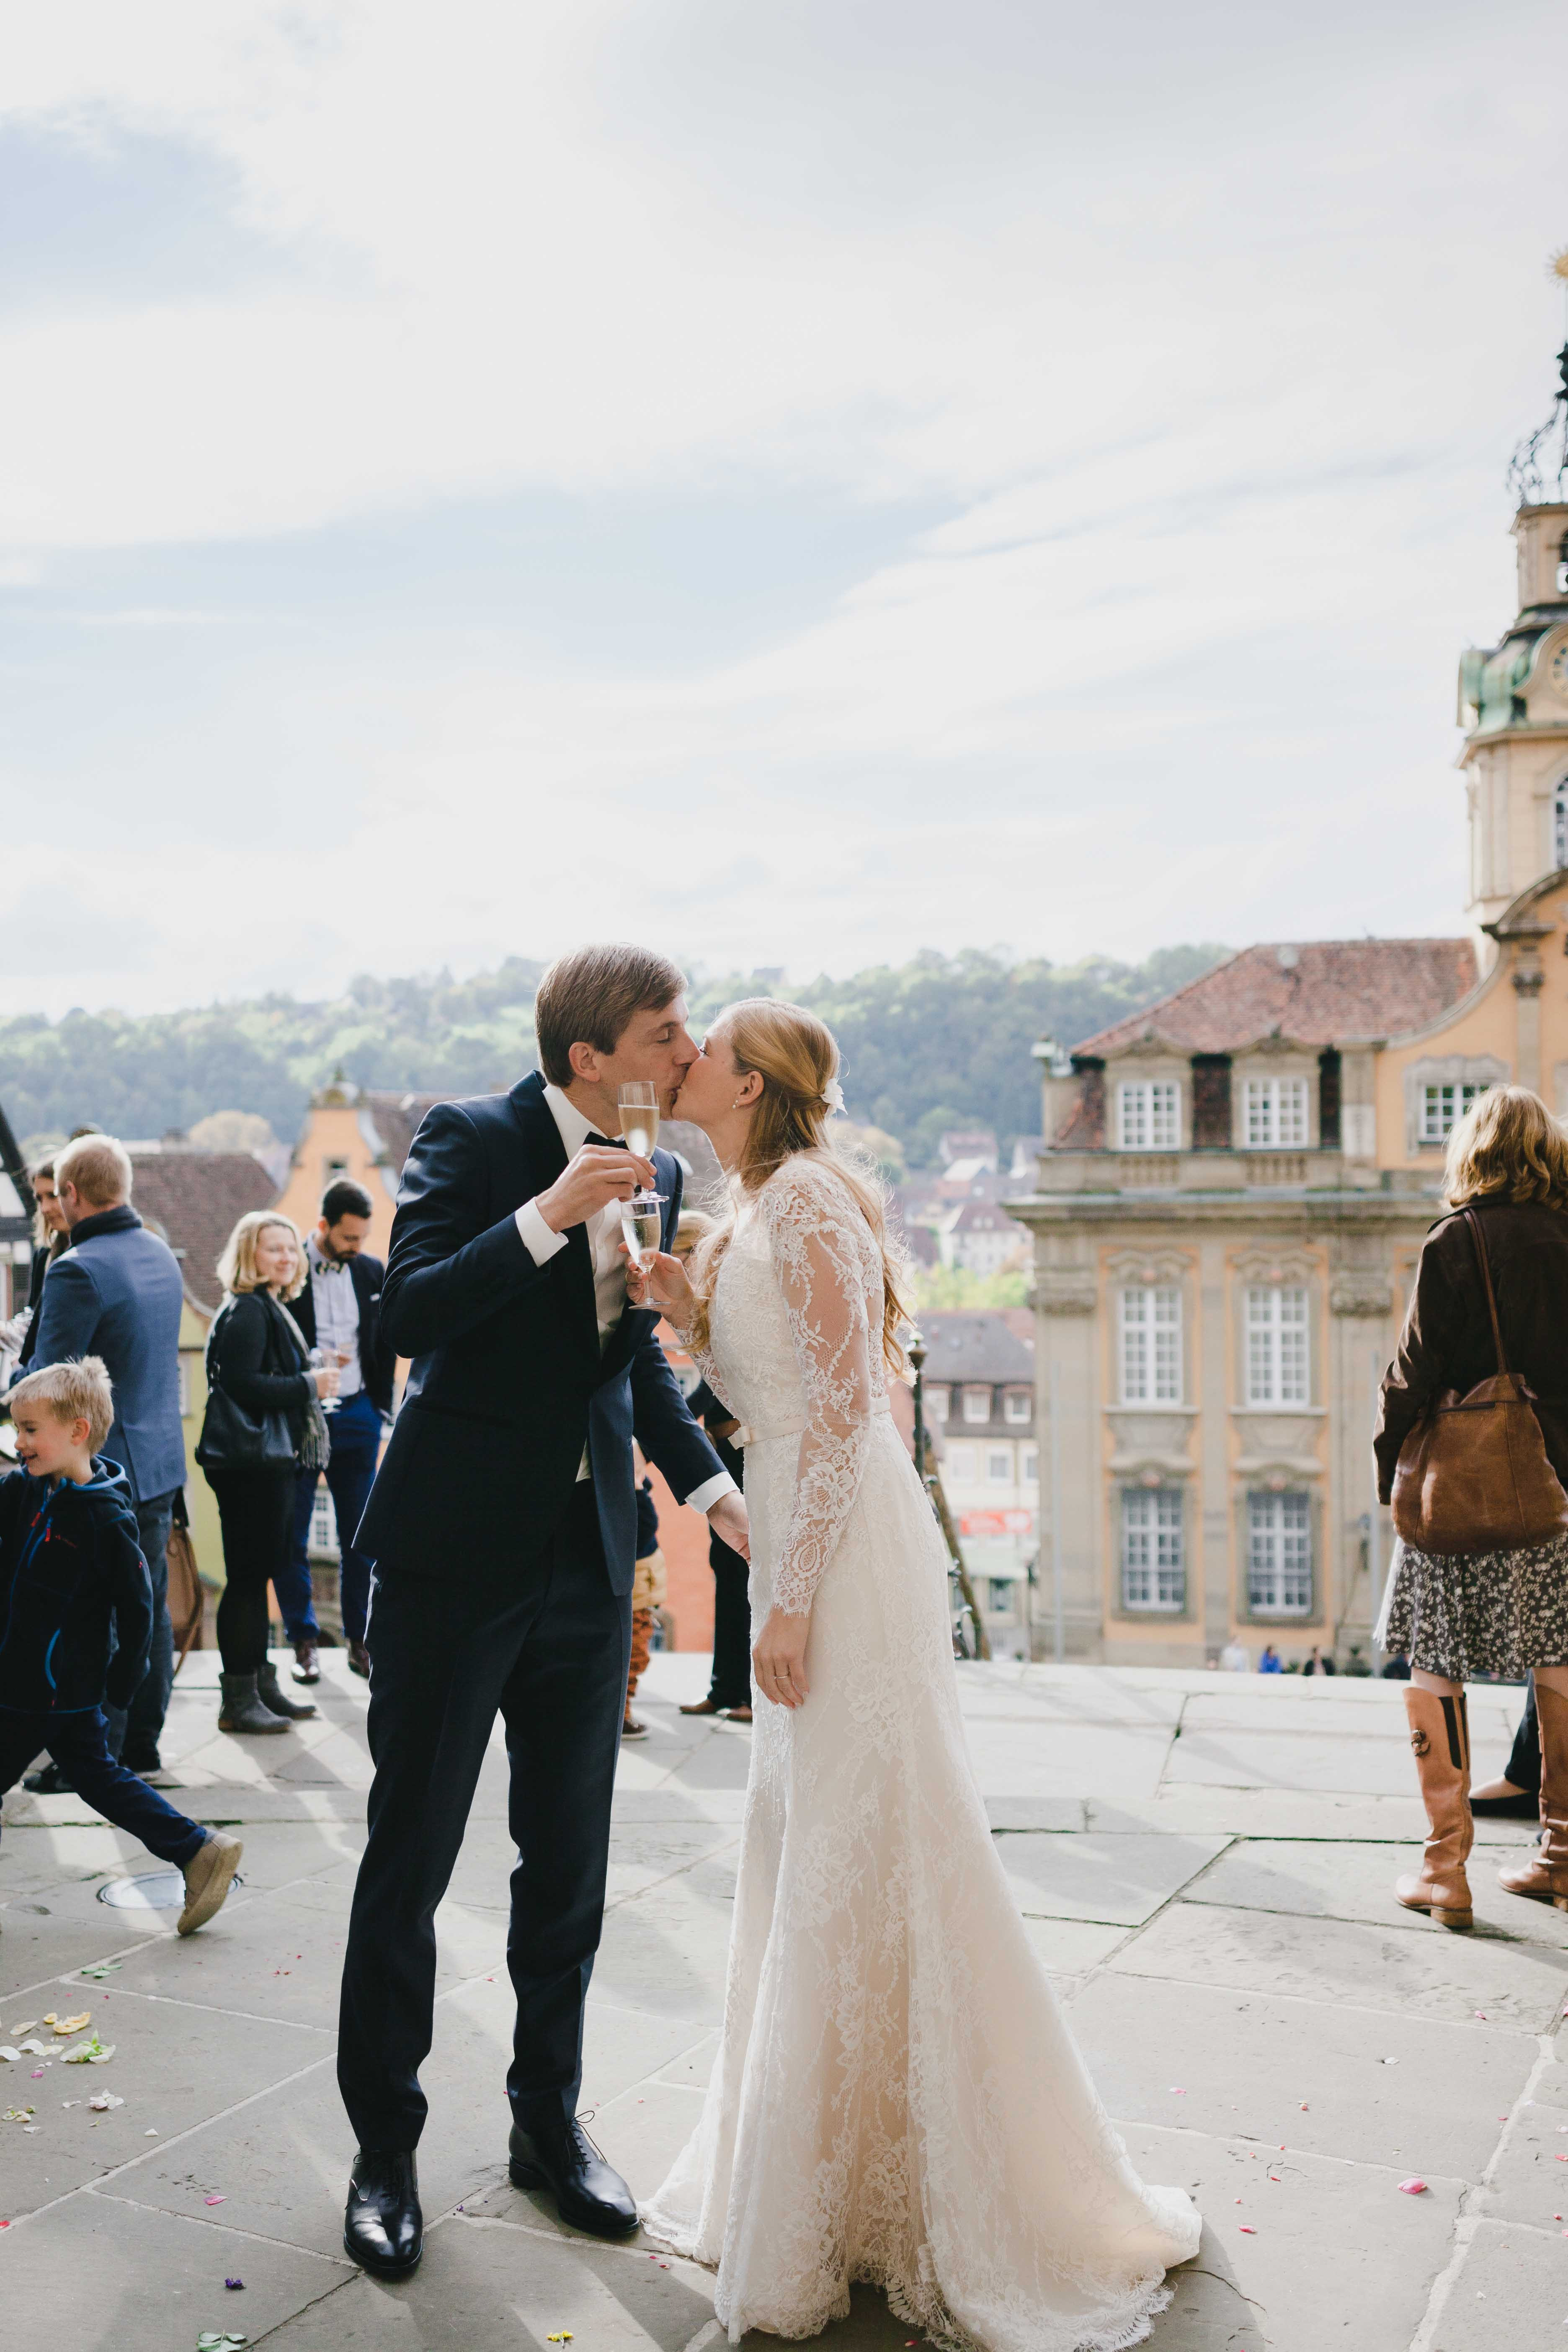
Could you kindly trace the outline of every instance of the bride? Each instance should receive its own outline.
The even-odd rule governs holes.
[[[700,2126],[643,2217],[651,2233],[718,2272],[715,2309],[733,2342],[751,2327],[801,2339],[848,2312],[852,2280],[880,2286],[897,2315],[956,2352],[1118,2352],[1142,2340],[1169,2295],[1163,2274],[1198,2251],[1200,2220],[1184,2192],[1141,2183],[1100,2105],[1007,1889],[967,1755],[952,1655],[945,1554],[926,1497],[889,1412],[888,1381],[902,1372],[900,1302],[876,1193],[826,1145],[838,1058],[832,1034],[808,1012],[762,999],[727,1009],[683,1084],[678,1115],[705,1129],[732,1180],[737,1213],[684,1270],[664,1255],[629,1280],[634,1303],[658,1304],[688,1341],[710,1384],[744,1423],[758,1707],[747,1796],[721,2048]]]

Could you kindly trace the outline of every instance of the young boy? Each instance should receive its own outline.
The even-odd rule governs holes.
[[[182,1937],[202,1926],[224,1903],[242,1852],[241,1841],[192,1822],[108,1753],[102,1704],[128,1705],[143,1672],[153,1623],[152,1589],[123,1469],[98,1454],[113,1419],[110,1381],[101,1359],[57,1363],[19,1381],[7,1397],[22,1469],[0,1481],[0,1795],[14,1784],[26,1763],[45,1747],[79,1793],[100,1812],[184,1873],[186,1901],[177,1926]],[[120,1643],[110,1658],[111,1620]]]

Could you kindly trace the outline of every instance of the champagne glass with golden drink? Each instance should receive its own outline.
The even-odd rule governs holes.
[[[665,1198],[652,1192],[638,1190],[630,1200],[620,1203],[623,1234],[634,1266],[640,1274],[659,1247],[661,1235],[661,1212]]]
[[[624,1139],[634,1153],[650,1160],[658,1140],[660,1118],[659,1091],[654,1081],[630,1081],[620,1085],[617,1097]]]

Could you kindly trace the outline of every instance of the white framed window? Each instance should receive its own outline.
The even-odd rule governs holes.
[[[952,1484],[971,1483],[974,1476],[974,1448],[969,1444],[953,1443],[948,1446],[946,1459],[946,1464],[949,1479]]]
[[[992,1393],[989,1386],[968,1386],[963,1391],[963,1419],[967,1424],[984,1423],[990,1420],[992,1408]]]
[[[1247,1567],[1249,1609],[1253,1614],[1307,1617],[1311,1613],[1313,1584],[1310,1496],[1304,1492],[1254,1493],[1247,1496],[1248,1528]]]
[[[1005,1418],[1007,1423],[1015,1424],[1026,1424],[1031,1417],[1033,1400],[1031,1391],[1023,1390],[1007,1391],[1005,1399]]]
[[[994,1484],[1011,1484],[1013,1475],[1012,1455],[1009,1450],[994,1450],[987,1453],[987,1481]]]
[[[1245,1083],[1245,1132],[1248,1148],[1302,1148],[1308,1141],[1308,1080],[1304,1077],[1247,1078]]]
[[[1013,1585],[1010,1580],[992,1579],[988,1580],[989,1589],[987,1612],[994,1615],[1013,1615],[1015,1603]]]
[[[1180,1147],[1180,1087],[1177,1081],[1133,1081],[1118,1085],[1118,1126],[1120,1150],[1173,1151]]]
[[[1038,1486],[1038,1449],[1034,1447],[1026,1447],[1022,1451],[1020,1478],[1026,1486]]]
[[[1124,1288],[1120,1295],[1121,1398],[1123,1403],[1180,1403],[1182,1397],[1182,1318],[1180,1288],[1175,1286],[1144,1286]]]
[[[1178,1613],[1185,1606],[1185,1590],[1183,1497],[1179,1488],[1126,1489],[1122,1498],[1121,1584],[1123,1607],[1129,1612]]]
[[[950,1391],[947,1386],[939,1384],[923,1389],[923,1396],[925,1418],[930,1423],[946,1423],[949,1418],[950,1403]]]
[[[326,1555],[336,1556],[340,1548],[333,1499],[323,1478],[318,1485],[313,1503],[307,1546],[309,1553],[313,1556]]]
[[[182,1419],[190,1413],[190,1376],[189,1364],[185,1356],[181,1354],[177,1361],[177,1373],[178,1386],[177,1409]]]
[[[1269,1285],[1248,1286],[1246,1302],[1247,1402],[1253,1405],[1299,1405],[1310,1402],[1308,1295],[1305,1287]]]
[[[1421,1089],[1420,1140],[1425,1143],[1445,1143],[1452,1129],[1475,1101],[1489,1088],[1486,1081],[1426,1084]]]

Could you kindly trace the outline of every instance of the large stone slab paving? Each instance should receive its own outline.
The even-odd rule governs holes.
[[[1092,1831],[1150,1831],[1185,1835],[1231,1834],[1241,1837],[1418,1843],[1425,1835],[1425,1820],[1414,1785],[1400,1794],[1366,1795],[1359,1793],[1248,1789],[1166,1782],[1147,1800],[1123,1795],[1112,1800],[1091,1794],[1082,1801],[1082,1823],[1012,1822],[993,1810],[995,1826],[1082,1826]],[[1531,1833],[1519,1822],[1486,1820],[1475,1822],[1477,1846],[1516,1850]]]
[[[1420,2352],[1559,2352],[1568,2334],[1568,2244],[1561,2235],[1483,2219],[1463,2229],[1460,2259],[1447,2283],[1435,2326]]]
[[[1224,1837],[1202,1839],[1134,1833],[1104,1835],[1012,1833],[998,1836],[995,1846],[1016,1900],[1025,1915],[1128,1925],[1140,1925],[1225,1852]]]
[[[1532,2035],[1191,1984],[1154,1981],[1102,1969],[1074,1997],[1070,2025],[1103,2099],[1117,2118],[1182,2126],[1291,2151],[1479,2179],[1503,2134],[1508,2117],[1539,2064],[1539,2042]],[[1568,2165],[1560,2168],[1568,2196]]]
[[[1556,2231],[1568,2228],[1568,2065],[1559,2059],[1542,2061],[1500,2137],[1500,2145],[1473,2200],[1473,2210],[1489,2218]]]
[[[165,2144],[271,2086],[293,2082],[331,2053],[332,2038],[310,2028],[257,2019],[244,2021],[205,2009],[154,2003],[132,1995],[78,1985],[67,1988],[71,2011],[91,2009],[92,2029],[116,2053],[106,2065],[67,2065],[58,2060],[0,2068],[5,2106],[33,2105],[35,2132],[0,2123],[5,2210],[11,2216],[32,2211],[148,2154],[150,2128]],[[124,2104],[100,2116],[86,2102],[108,2091]],[[43,2063],[42,2079],[32,2080],[31,2067]]]
[[[1180,1898],[1106,1965],[1118,1971],[1283,1994],[1321,2002],[1345,2002],[1382,2011],[1544,2032],[1561,2012],[1568,1983],[1568,1955],[1549,1948],[1456,1934],[1434,1937],[1400,1926],[1383,1930],[1361,1924],[1223,1908]]]
[[[597,1993],[619,2005],[689,2018],[706,2026],[721,2023],[731,1906],[694,1890],[686,1876],[618,1906],[607,1914],[593,1979]]]
[[[1375,1925],[1392,1924],[1396,1907],[1402,1923],[1432,1935],[1447,1936],[1453,1932],[1434,1924],[1427,1915],[1397,1907],[1392,1889],[1397,1875],[1419,1866],[1418,1843],[1380,1845],[1365,1842],[1252,1840],[1227,1852],[1186,1895],[1195,1902],[1314,1916],[1364,1920]],[[1495,1850],[1473,1861],[1468,1872],[1479,1933],[1519,1943],[1542,1944],[1568,1952],[1568,1916],[1550,1905],[1509,1895],[1498,1884],[1496,1872],[1507,1854]],[[1527,1831],[1516,1823],[1514,1845],[1522,1855],[1531,1843]]]
[[[1399,2194],[1400,2173],[1297,2153],[1270,2158],[1250,2144],[1198,2133],[1133,2125],[1123,2132],[1131,2159],[1145,2180],[1187,2188],[1205,2218],[1202,2245],[1194,2263],[1173,2274],[1176,2304],[1153,2325],[1153,2352],[1213,2352],[1217,2345],[1252,2352],[1405,2352],[1426,2311],[1432,2285],[1447,2261],[1463,2184],[1430,2175],[1428,2193],[1417,2199]],[[1249,2314],[1256,2333],[1238,2323]]]
[[[1292,1729],[1268,1732],[1226,1731],[1184,1733],[1173,1744],[1165,1773],[1166,1784],[1174,1787],[1194,1784],[1396,1795],[1410,1793],[1411,1759],[1407,1742],[1366,1736],[1322,1737]]]
[[[1046,1969],[1055,1978],[1072,1980],[1075,1987],[1126,1941],[1131,1931],[1121,1926],[1073,1919],[1026,1916],[1025,1928]],[[1058,1999],[1067,1997],[1062,1983],[1058,1983]]]
[[[225,2227],[217,2209],[199,2221],[148,2210],[111,2194],[86,2192],[0,2237],[0,2309],[27,2316],[26,2341],[68,2352],[193,2352],[200,2331],[237,2327],[257,2341],[291,2315],[307,2312],[347,2277],[345,2258],[325,2258]],[[242,2277],[243,2290],[226,2290],[226,2276]]]
[[[1152,1797],[1158,1789],[1171,1748],[1171,1735],[1165,1730],[1093,1724],[1079,1726],[978,1721],[968,1725],[970,1753],[979,1785],[986,1799],[1079,1798],[1089,1789],[1110,1799]]]

